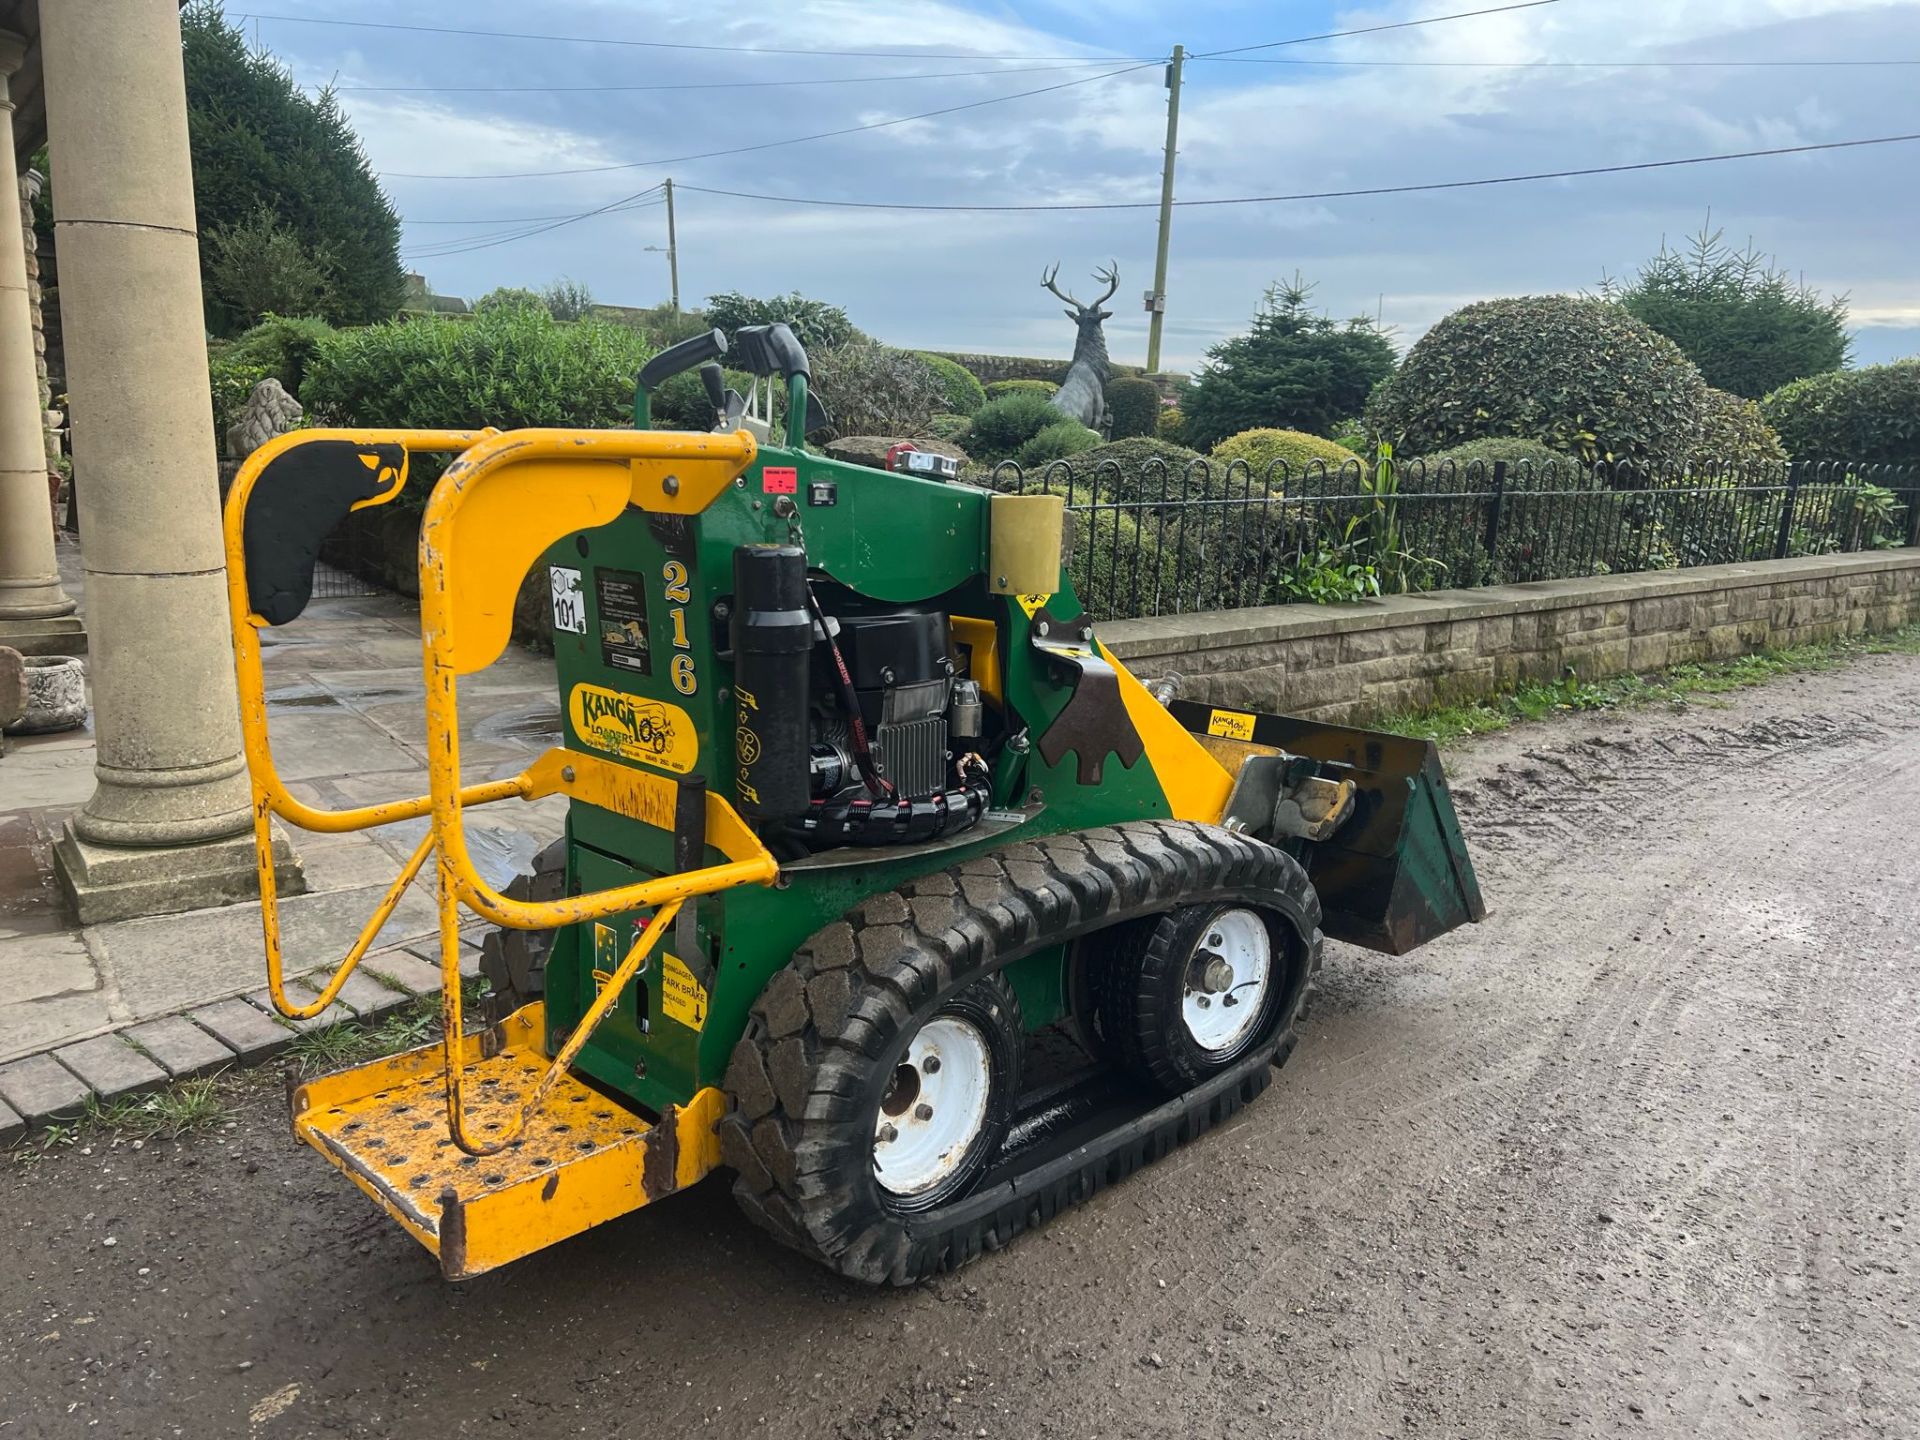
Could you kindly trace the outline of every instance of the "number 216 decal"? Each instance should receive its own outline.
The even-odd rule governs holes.
[[[697,682],[691,648],[686,619],[685,605],[691,600],[686,565],[678,560],[667,560],[662,569],[665,598],[670,602],[669,617],[672,630],[672,643],[676,651],[670,665],[671,680],[676,690],[683,694],[691,695],[697,691]]]

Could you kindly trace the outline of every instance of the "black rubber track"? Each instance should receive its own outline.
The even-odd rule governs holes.
[[[1320,906],[1303,871],[1290,855],[1222,827],[1172,821],[1139,821],[1010,845],[869,900],[810,938],[761,993],[728,1068],[729,1112],[720,1125],[723,1158],[736,1172],[735,1197],[748,1215],[789,1245],[856,1280],[905,1284],[964,1263],[1100,1188],[1102,1175],[1072,1176],[1050,1186],[1047,1204],[1020,1199],[1018,1178],[1003,1205],[965,1197],[919,1215],[898,1214],[884,1207],[872,1174],[872,1118],[880,1087],[912,1032],[961,988],[1036,949],[1191,903],[1228,899],[1281,912],[1300,931],[1305,978],[1261,1053],[1279,1064],[1291,1052],[1321,958]],[[1187,1115],[1165,1129],[1177,1139],[1139,1149],[1141,1164],[1232,1112],[1241,1100],[1208,1096],[1199,1122]],[[1247,1099],[1263,1085],[1235,1077],[1225,1088]]]
[[[492,993],[488,1004],[496,1021],[544,995],[544,972],[557,932],[553,930],[519,930],[496,927],[482,937],[479,973],[489,981]],[[565,897],[567,844],[564,836],[549,843],[535,856],[530,873],[525,871],[509,882],[502,893],[508,898],[523,901],[546,901]]]

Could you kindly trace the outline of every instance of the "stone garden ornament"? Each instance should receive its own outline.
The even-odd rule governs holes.
[[[228,454],[235,459],[243,459],[269,440],[298,427],[303,417],[302,406],[284,388],[277,379],[270,376],[254,385],[237,421],[229,427],[226,438]]]
[[[1092,305],[1084,305],[1055,284],[1059,266],[1057,262],[1043,277],[1043,286],[1068,304],[1067,316],[1075,321],[1078,331],[1073,359],[1059,390],[1050,400],[1054,408],[1091,429],[1104,432],[1106,421],[1105,391],[1110,372],[1110,363],[1101,323],[1113,313],[1101,307],[1118,289],[1117,262],[1113,262],[1103,271],[1095,271],[1095,278],[1108,286]]]

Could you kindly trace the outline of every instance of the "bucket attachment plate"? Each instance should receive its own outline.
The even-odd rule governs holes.
[[[700,1179],[720,1161],[713,1127],[725,1107],[720,1091],[707,1087],[654,1122],[569,1074],[561,1078],[520,1138],[498,1155],[477,1158],[461,1152],[448,1136],[442,1051],[438,1043],[305,1083],[292,1094],[293,1128],[438,1257],[450,1280],[476,1275],[638,1208]],[[506,1130],[546,1068],[543,1006],[534,1003],[463,1043],[469,1133]]]
[[[1323,903],[1323,930],[1329,937],[1399,956],[1461,925],[1482,920],[1487,912],[1451,799],[1437,749],[1430,741],[1294,718],[1220,708],[1176,699],[1167,708],[1231,772],[1237,773],[1254,757],[1295,757],[1314,762],[1321,779],[1352,784],[1353,813],[1325,839],[1306,842],[1302,860]]]

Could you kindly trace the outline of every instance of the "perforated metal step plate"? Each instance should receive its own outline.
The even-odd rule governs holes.
[[[444,1272],[452,1280],[476,1275],[631,1211],[696,1181],[719,1163],[714,1125],[725,1107],[721,1092],[708,1087],[654,1122],[569,1075],[561,1076],[523,1133],[497,1155],[477,1157],[463,1153],[449,1136],[443,1051],[435,1044],[309,1082],[292,1092],[293,1129],[439,1258]],[[542,1007],[536,1003],[462,1042],[462,1072],[469,1135],[506,1133],[549,1064],[541,1044],[545,1028]]]

